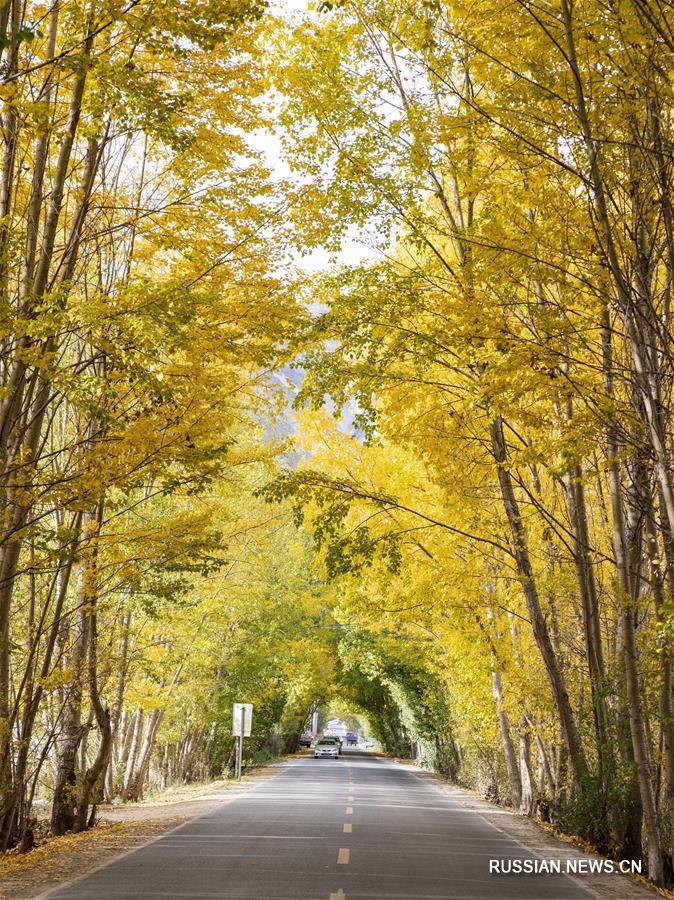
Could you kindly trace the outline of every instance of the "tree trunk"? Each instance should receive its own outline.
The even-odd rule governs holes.
[[[661,629],[660,645],[661,661],[661,676],[659,698],[659,708],[663,740],[664,798],[670,824],[669,839],[669,854],[674,866],[674,733],[673,668],[674,650],[669,632],[666,626],[668,621],[668,604],[674,597],[674,543],[666,525],[662,525],[665,565],[665,582],[667,586],[667,597],[665,597],[661,564],[655,525],[655,514],[651,503],[650,513],[647,518],[648,536],[648,552],[650,564],[651,583],[653,591],[656,610],[656,617]]]
[[[609,740],[610,733],[605,695],[606,683],[600,625],[599,608],[592,556],[582,471],[579,465],[573,465],[565,479],[566,493],[574,543],[574,559],[581,603],[585,647],[591,690],[596,735],[600,782],[604,787],[612,781],[613,755]]]
[[[541,605],[528,550],[528,541],[515,494],[511,476],[506,466],[507,453],[501,416],[494,418],[490,428],[492,451],[498,467],[498,478],[504,507],[510,530],[515,559],[535,639],[543,660],[557,711],[564,740],[568,749],[569,757],[577,789],[586,784],[589,774],[579,734],[569,699],[567,688],[554,651]]]
[[[502,700],[502,682],[501,673],[493,666],[492,671],[492,692],[495,699],[500,738],[509,782],[512,806],[516,809],[520,808],[522,800],[522,784],[519,767],[511,732],[509,718],[503,707]]]
[[[72,829],[75,821],[77,753],[83,734],[81,717],[82,707],[84,667],[88,639],[87,630],[89,626],[84,597],[83,577],[81,574],[78,596],[78,612],[70,659],[70,665],[73,674],[66,697],[61,717],[61,731],[57,746],[56,774],[51,814],[51,830],[54,835],[61,835]]]
[[[144,711],[139,707],[136,711],[131,728],[131,741],[126,763],[121,796],[124,801],[129,800],[137,756],[139,750],[144,720]]]
[[[145,734],[136,772],[131,782],[128,793],[128,799],[138,802],[143,798],[143,787],[148,774],[152,755],[154,748],[158,730],[164,715],[163,710],[156,710],[152,711],[148,719]]]
[[[90,701],[94,712],[100,737],[98,752],[92,764],[82,776],[77,808],[74,831],[83,831],[89,823],[89,806],[95,789],[107,766],[112,747],[112,733],[109,710],[103,706],[99,695],[97,679],[97,629],[96,596],[98,587],[97,578],[92,586],[94,593],[90,596],[88,612],[90,623],[88,630],[89,643],[88,683]],[[100,527],[103,504],[99,504],[98,523]]]
[[[531,816],[535,813],[535,801],[531,768],[531,741],[529,727],[526,716],[522,715],[519,722],[519,763],[522,789],[519,810],[522,815]]]
[[[649,490],[643,465],[638,460],[630,466],[630,486],[627,492],[628,510],[626,533],[626,549],[628,582],[623,587],[622,609],[624,665],[629,724],[648,846],[649,877],[657,884],[664,883],[664,874],[660,826],[653,784],[648,737],[640,688],[636,634],[636,611],[642,583],[643,543],[643,523],[648,504],[646,497]]]

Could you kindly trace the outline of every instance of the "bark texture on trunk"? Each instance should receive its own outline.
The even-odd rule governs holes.
[[[512,478],[507,467],[507,450],[501,417],[497,417],[492,421],[490,432],[493,455],[498,467],[498,477],[502,500],[510,530],[515,559],[535,639],[543,660],[548,678],[577,787],[587,783],[589,773],[579,733],[568,695],[568,690],[553,647],[535,580],[529,552],[527,536],[516,497]]]
[[[492,692],[495,699],[500,738],[509,782],[511,799],[512,804],[515,809],[519,809],[522,801],[522,784],[516,751],[513,741],[509,718],[503,707],[503,694],[501,673],[493,667],[492,672]]]

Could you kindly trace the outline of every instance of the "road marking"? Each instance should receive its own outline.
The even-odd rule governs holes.
[[[346,814],[348,815],[353,814],[353,807],[351,806],[347,806],[346,809]]]
[[[329,896],[329,900],[346,900],[346,896],[341,888],[339,891],[331,893]]]
[[[347,798],[347,802],[351,802],[350,803],[355,801],[355,796],[351,795],[350,794]]]
[[[338,855],[337,864],[348,864],[350,859],[350,848],[340,848]]]
[[[352,833],[352,824],[350,823],[345,823],[343,826],[343,832],[346,833]]]

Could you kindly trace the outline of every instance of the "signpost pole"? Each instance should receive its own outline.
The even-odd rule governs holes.
[[[253,709],[252,704],[235,703],[233,709],[233,720],[232,731],[237,740],[235,754],[235,778],[240,781],[242,776],[243,741],[245,736],[250,736],[252,727],[252,717]]]

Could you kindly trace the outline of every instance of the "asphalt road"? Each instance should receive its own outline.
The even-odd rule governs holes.
[[[345,751],[340,761],[304,757],[272,779],[260,783],[244,795],[89,874],[82,879],[48,894],[55,900],[96,900],[168,898],[245,898],[249,900],[421,900],[497,898],[503,900],[585,900],[593,896],[564,875],[490,875],[489,859],[530,859],[534,856],[475,812],[466,809],[443,790],[405,768],[367,752]]]

